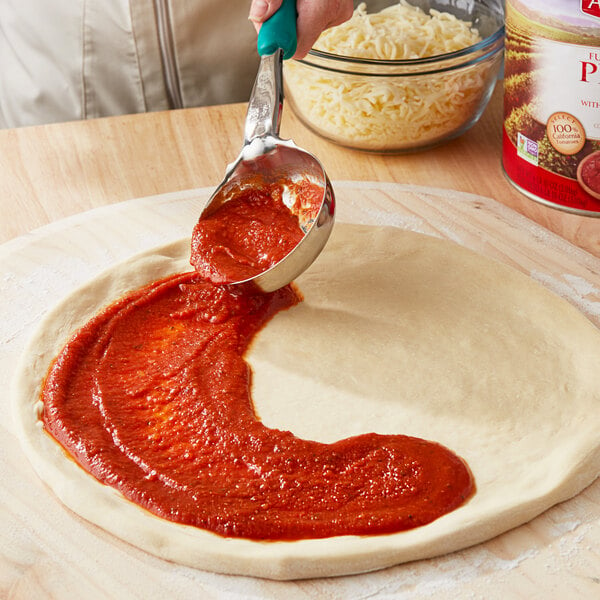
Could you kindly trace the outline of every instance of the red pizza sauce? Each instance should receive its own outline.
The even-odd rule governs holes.
[[[581,169],[581,179],[593,192],[600,193],[600,152],[598,152],[585,159]]]
[[[214,283],[230,283],[243,281],[264,272],[287,256],[300,242],[305,234],[304,228],[316,217],[322,202],[324,192],[323,187],[306,180],[295,183],[287,182],[285,186],[277,183],[268,185],[257,181],[255,185],[250,185],[241,190],[231,199],[217,207],[213,212],[202,217],[193,229],[191,263],[198,272]]]
[[[249,286],[218,286],[193,273],[171,276],[125,296],[90,320],[66,345],[53,364],[42,389],[44,427],[80,465],[100,481],[120,491],[128,499],[165,519],[209,530],[221,535],[261,540],[290,540],[352,534],[385,534],[421,526],[460,506],[475,491],[471,473],[462,460],[443,446],[410,436],[369,433],[328,444],[298,438],[290,432],[266,428],[256,416],[250,394],[252,373],[243,357],[253,337],[277,311],[291,308],[302,299],[292,285],[267,295]]]

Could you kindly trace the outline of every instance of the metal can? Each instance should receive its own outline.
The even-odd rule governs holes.
[[[600,0],[506,0],[506,28],[504,90],[503,166],[510,181],[527,196],[546,205],[583,215],[600,217]]]

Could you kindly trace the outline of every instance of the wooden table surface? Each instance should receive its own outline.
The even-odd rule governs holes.
[[[215,185],[221,180],[227,163],[237,156],[241,144],[245,105],[238,104],[0,131],[0,245],[34,229],[67,216],[128,199]],[[403,565],[401,571],[373,573],[362,577],[282,583],[198,575],[199,597],[256,598],[325,598],[329,600],[354,597],[401,598],[593,598],[600,592],[598,541],[599,481],[574,499],[547,512],[545,516],[503,535],[485,545],[448,558]],[[289,110],[285,111],[281,133],[319,156],[332,180],[393,182],[443,188],[490,197],[515,210],[595,256],[600,258],[600,219],[577,216],[537,204],[517,192],[504,177],[501,166],[501,89],[497,89],[480,122],[461,138],[426,152],[404,155],[374,155],[341,148],[319,138],[303,127]],[[5,485],[22,486],[21,482],[11,478],[23,456],[10,456],[10,470],[0,470],[0,510],[4,524],[13,521],[16,525],[0,529],[0,598],[73,598],[69,591],[82,589],[75,575],[67,581],[53,581],[45,571],[46,558],[52,551],[44,531],[44,515],[32,514],[31,527],[15,522],[15,514],[25,514],[27,504],[19,513],[6,506],[13,495],[27,500],[26,489],[4,492]],[[191,579],[193,573],[167,571],[158,563],[147,585],[169,585],[160,577]],[[87,552],[80,576],[91,581],[95,567]],[[89,535],[86,527],[77,534],[65,531],[63,537],[77,547],[80,535]],[[115,587],[128,576],[115,562]],[[189,597],[173,589],[173,598]],[[80,559],[69,554],[67,559],[78,565]],[[91,598],[109,597],[97,591]],[[141,586],[139,594],[126,597],[143,597]],[[4,350],[0,338],[0,360]]]
[[[137,197],[219,184],[227,163],[236,157],[242,144],[245,104],[236,104],[167,112],[119,117],[0,131],[0,243],[52,221],[99,206]],[[296,119],[291,110],[284,110],[281,134],[319,157],[332,180],[388,181],[453,189],[490,197],[512,208],[596,256],[600,256],[600,219],[582,217],[546,207],[529,199],[514,189],[501,172],[501,125],[502,103],[501,86],[498,86],[481,120],[462,137],[432,150],[406,155],[379,155],[349,150],[325,141],[308,130]]]

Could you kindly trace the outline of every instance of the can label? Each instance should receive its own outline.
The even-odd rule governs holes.
[[[582,214],[600,216],[600,0],[559,0],[549,3],[538,0],[507,0],[504,101],[503,165],[510,180],[530,196],[547,204]]]
[[[600,0],[580,0],[580,5],[581,11],[585,14],[596,17],[600,18]]]

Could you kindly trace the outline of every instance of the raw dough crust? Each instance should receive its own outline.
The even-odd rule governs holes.
[[[222,537],[157,518],[95,480],[73,462],[40,426],[40,385],[50,363],[72,332],[102,307],[129,290],[168,274],[188,270],[189,239],[150,251],[118,265],[72,294],[46,316],[25,352],[13,388],[16,423],[26,454],[38,473],[64,503],[81,516],[150,553],[180,563],[218,572],[282,579],[330,576],[366,571],[451,552],[488,539],[529,520],[556,503],[573,496],[596,478],[600,464],[600,332],[577,309],[520,273],[451,242],[394,228],[338,224],[323,254],[297,282],[306,301],[276,316],[258,336],[248,357],[254,371],[253,392],[257,413],[268,426],[288,429],[302,437],[328,441],[368,431],[414,435],[442,443],[464,458],[473,471],[478,491],[466,505],[426,526],[402,533],[380,536],[343,536],[325,539],[268,543]]]

